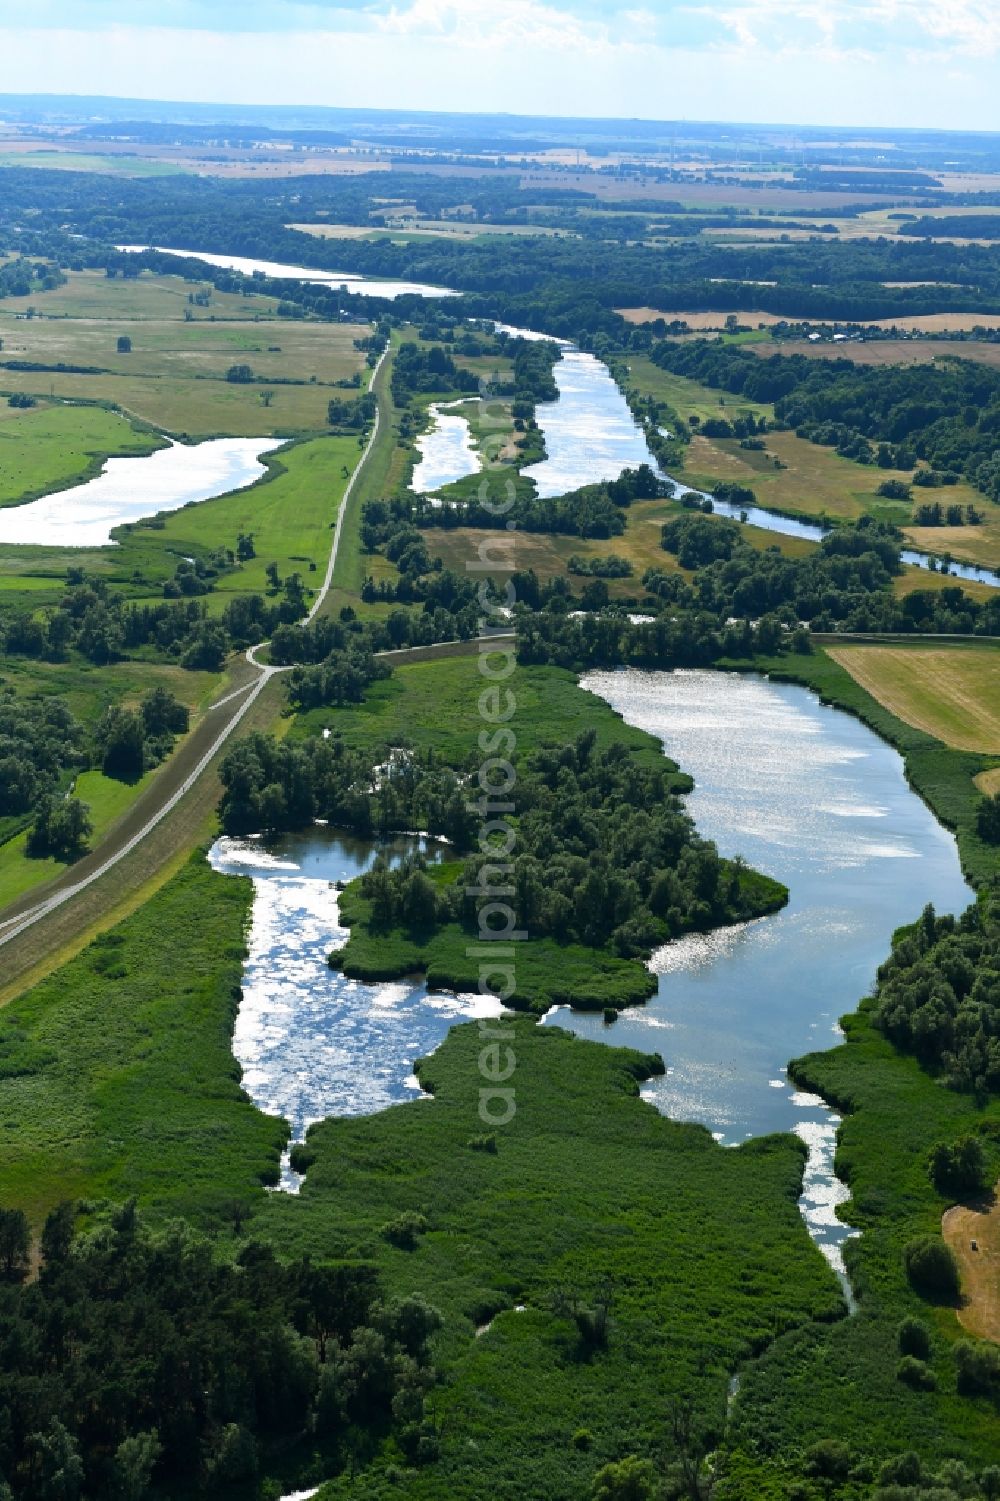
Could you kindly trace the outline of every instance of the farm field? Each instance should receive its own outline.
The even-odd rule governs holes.
[[[785,355],[801,355],[813,359],[848,359],[859,365],[909,365],[930,364],[945,357],[972,360],[995,366],[1000,365],[1000,343],[977,338],[959,339],[889,338],[836,344],[825,340],[814,343],[807,340],[782,340],[754,344],[754,352],[763,358],[779,353]]]
[[[901,315],[879,320],[862,320],[856,326],[884,330],[898,330],[915,334],[972,333],[977,329],[1000,327],[1000,315],[994,316],[979,310],[970,312],[950,311],[929,314]],[[662,319],[666,322],[683,321],[695,332],[722,331],[728,312],[654,308],[649,306],[615,308],[628,323],[640,325]],[[748,308],[735,311],[738,322],[754,329],[769,328],[778,323],[793,321],[786,316]],[[840,346],[821,344],[809,346],[809,352],[822,357],[854,357],[853,351],[856,346],[852,344],[847,352]],[[780,345],[783,352],[801,352],[797,341]],[[769,344],[763,343],[757,351],[764,354],[776,352]],[[930,355],[944,353],[944,349],[935,342],[930,348]],[[815,322],[820,323],[831,321],[816,317]]]
[[[954,749],[1000,754],[1000,647],[956,644],[947,646],[867,645],[827,647],[828,654],[849,672],[854,679],[882,705],[910,725],[932,735]]]

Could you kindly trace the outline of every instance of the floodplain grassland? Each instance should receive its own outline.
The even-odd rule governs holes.
[[[1000,568],[1000,508],[965,481],[939,490],[914,490],[912,503],[879,496],[878,489],[886,480],[911,481],[913,472],[865,466],[787,430],[767,432],[764,451],[742,449],[737,439],[710,438],[696,432],[685,450],[684,467],[673,476],[678,483],[709,490],[720,480],[752,488],[760,505],[790,515],[847,522],[870,513],[901,527],[914,548],[941,556],[945,554],[988,568]],[[731,418],[742,413],[774,419],[771,403],[751,402],[657,368],[643,356],[629,359],[629,382],[636,390],[669,403],[683,421]],[[919,528],[908,525],[913,504],[936,499],[944,505],[974,506],[984,520],[976,526]]]
[[[1000,648],[991,644],[931,645],[849,645],[827,648],[828,654],[879,702],[907,723],[930,734],[952,748],[1000,755]]]
[[[253,318],[257,298],[238,299],[241,315],[216,319],[198,307],[199,317],[184,321],[188,284],[178,277],[162,279],[175,282],[182,295],[171,313],[133,311],[135,282],[116,280],[105,283],[120,294],[109,298],[104,312],[73,316],[18,319],[0,303],[0,390],[48,398],[115,405],[140,420],[181,437],[271,435],[324,430],[330,397],[341,393],[336,383],[364,376],[364,356],[353,343],[370,332],[367,325]],[[227,379],[228,370],[237,365],[248,365],[253,378],[237,382]],[[131,351],[117,352],[119,337],[131,339]],[[141,294],[154,302],[157,289],[141,287]],[[41,366],[34,370],[12,368],[19,363]]]
[[[254,1220],[254,1234],[283,1247],[283,1254],[372,1259],[393,1294],[421,1292],[445,1318],[436,1346],[445,1381],[433,1398],[442,1451],[434,1465],[398,1473],[397,1485],[407,1498],[579,1501],[602,1465],[629,1452],[670,1451],[668,1404],[686,1395],[714,1436],[723,1432],[728,1374],[778,1334],[816,1317],[835,1320],[842,1310],[837,1284],[807,1236],[795,1205],[803,1149],[789,1136],[763,1138],[727,1152],[701,1127],[670,1122],[638,1098],[638,1081],[650,1066],[644,1055],[587,1042],[558,1029],[518,1020],[511,1024],[516,1114],[495,1132],[495,1150],[474,1149],[488,1129],[480,1118],[479,1028],[456,1026],[441,1049],[418,1066],[422,1085],[434,1096],[363,1118],[326,1121],[308,1133],[310,1167],[299,1199],[270,1194]],[[592,1310],[603,1289],[610,1302],[608,1336],[590,1343],[554,1298]],[[388,1452],[366,1474],[331,1485],[324,1495],[366,1498],[381,1494]],[[424,1214],[428,1226],[411,1251],[392,1247],[384,1229],[405,1214]]]
[[[290,732],[293,737],[316,735],[329,727],[350,746],[375,750],[390,744],[411,746],[419,751],[433,750],[447,765],[462,766],[476,751],[478,704],[483,682],[474,657],[397,664],[390,678],[369,685],[362,703],[316,709],[295,716]],[[518,665],[508,682],[517,702],[517,743],[520,754],[528,753],[545,744],[568,743],[589,727],[596,731],[598,749],[619,742],[638,755],[645,765],[663,767],[664,760],[659,741],[645,732],[631,727],[602,700],[580,688],[575,674],[567,669]]]
[[[166,514],[154,529],[140,525],[118,533],[120,541],[113,555],[113,567],[121,583],[133,583],[132,593],[141,595],[147,584],[158,586],[174,573],[179,557],[192,556],[208,557],[219,548],[235,549],[239,533],[253,533],[256,557],[220,574],[213,592],[203,597],[210,613],[220,612],[232,595],[271,592],[265,569],[275,561],[282,580],[299,571],[306,589],[317,590],[324,577],[341,499],[361,452],[357,436],[330,436],[311,438],[265,457],[269,474],[252,486]]]
[[[250,1197],[263,1181],[275,1180],[285,1125],[256,1111],[243,1093],[231,1051],[231,1031],[237,1007],[246,922],[252,898],[251,882],[215,875],[199,853],[140,911],[90,944],[66,966],[0,1011],[0,1116],[5,1144],[0,1164],[0,1203],[20,1205],[36,1223],[60,1200],[139,1197],[153,1209],[196,1217],[219,1212],[227,1195]]]
[[[136,430],[123,415],[95,406],[57,406],[44,403],[34,408],[18,409],[0,403],[0,506],[7,506],[83,482],[99,472],[107,456],[143,455],[162,445],[157,436]]]

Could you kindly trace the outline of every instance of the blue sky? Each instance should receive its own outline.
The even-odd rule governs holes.
[[[102,94],[164,99],[441,109],[869,125],[1000,129],[996,84],[1000,62],[1000,0],[635,0],[631,5],[604,0],[316,0],[128,0],[0,0],[0,90]]]

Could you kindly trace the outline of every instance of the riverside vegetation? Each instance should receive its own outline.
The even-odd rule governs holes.
[[[148,901],[0,1014],[0,1406],[0,1495],[28,1501],[226,1495],[258,1501],[325,1480],[324,1496],[736,1501],[949,1501],[998,1495],[1000,1357],[957,1324],[957,1268],[941,1236],[941,1212],[998,1176],[996,809],[975,782],[1000,756],[953,749],[892,715],[801,628],[993,634],[997,604],[939,579],[898,598],[903,497],[885,494],[886,515],[838,529],[807,554],[750,546],[743,530],[670,495],[651,470],[541,502],[519,469],[539,457],[533,403],[552,397],[553,345],[514,346],[483,331],[496,316],[576,339],[609,358],[697,359],[750,379],[788,380],[805,437],[930,475],[990,487],[992,386],[963,365],[933,376],[934,408],[920,415],[920,374],[774,363],[725,340],[695,355],[620,317],[619,306],[772,307],[785,316],[859,317],[997,303],[1000,266],[991,247],[882,242],[767,245],[734,250],[702,240],[677,206],[670,255],[645,239],[651,209],[586,221],[594,205],[559,192],[540,206],[580,239],[306,241],[286,220],[325,215],[366,226],[375,195],[364,179],[296,179],[294,209],[280,184],[98,178],[0,168],[0,239],[24,253],[0,272],[0,292],[56,309],[98,299],[180,301],[327,335],[356,318],[331,391],[280,387],[274,401],[312,412],[263,485],[123,533],[117,558],[39,559],[0,591],[3,648],[19,697],[0,700],[11,819],[52,811],[84,759],[133,775],[169,746],[144,718],[154,674],[216,680],[229,652],[270,636],[272,661],[290,666],[288,735],[248,737],[225,759],[222,818],[244,833],[303,826],[319,814],[367,834],[415,824],[449,836],[458,859],[375,869],[341,897],[352,935],[338,962],[355,975],[425,968],[430,980],[462,982],[467,931],[469,663],[421,661],[387,670],[377,651],[476,635],[482,611],[466,576],[434,555],[483,520],[469,481],[433,508],[406,492],[414,439],[431,398],[467,393],[490,363],[500,367],[517,453],[510,466],[523,531],[624,546],[636,508],[655,508],[654,561],[609,579],[653,620],[613,607],[601,566],[516,574],[519,815],[518,903],[538,935],[525,944],[516,1003],[535,1013],[557,998],[613,1008],[649,993],[643,956],[665,939],[771,910],[785,892],[702,842],[676,800],[687,784],[654,743],[578,689],[573,673],[591,664],[756,666],[808,684],[896,744],[913,785],[955,835],[980,902],[955,920],[928,911],[903,933],[840,1046],[793,1063],[794,1079],[844,1110],[837,1164],[853,1193],[842,1213],[862,1232],[846,1252],[859,1307],[853,1318],[798,1213],[805,1148],[789,1135],[722,1150],[704,1128],[663,1120],[639,1099],[639,1086],[670,1060],[594,1045],[516,1017],[518,1114],[504,1132],[485,1132],[477,1110],[478,1029],[460,1026],[416,1072],[431,1097],[364,1119],[320,1122],[295,1151],[302,1195],[271,1194],[288,1128],[251,1106],[231,1054],[251,887],[192,860]],[[465,291],[447,310],[234,274],[155,253],[121,256],[112,238],[172,242],[182,222],[192,244],[441,282]],[[382,481],[344,525],[364,550],[335,609],[300,629],[342,490],[379,399],[392,414]],[[376,184],[438,213],[456,199],[506,214],[520,191],[498,174],[457,179],[390,170]],[[23,698],[22,681],[127,668],[131,687],[67,719]],[[233,347],[217,386],[273,429],[250,351]],[[4,389],[67,380],[97,396],[103,370],[22,370],[5,360]],[[659,458],[689,449],[667,402],[631,398],[639,416],[674,430]],[[389,394],[372,396],[363,371],[390,340]],[[885,286],[908,275],[969,282],[970,289]],[[763,442],[741,412],[724,442]],[[843,389],[836,430],[813,425]]]

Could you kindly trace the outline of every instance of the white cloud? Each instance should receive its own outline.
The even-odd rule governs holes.
[[[570,10],[557,8],[537,0],[442,0],[411,0],[407,6],[392,5],[385,14],[372,13],[373,25],[383,35],[417,36],[447,39],[450,44],[477,50],[503,48],[557,48],[594,54],[629,44],[625,39],[615,41],[607,23],[585,21]]]

